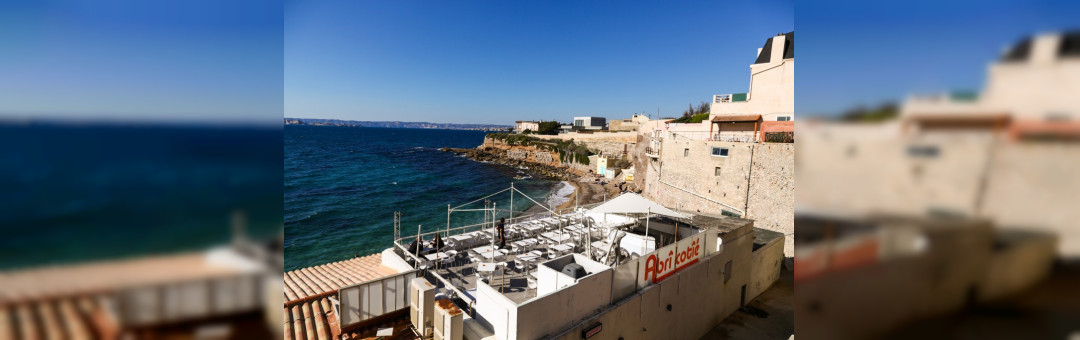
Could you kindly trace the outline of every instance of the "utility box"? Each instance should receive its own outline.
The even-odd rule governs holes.
[[[433,328],[434,328],[433,335],[434,340],[463,340],[463,313],[451,300],[443,298],[439,300],[435,303],[434,309]]]
[[[419,332],[422,336],[428,336],[428,329],[432,327],[434,300],[436,287],[422,277],[412,279],[410,286],[409,292],[410,302],[410,319],[413,325]]]

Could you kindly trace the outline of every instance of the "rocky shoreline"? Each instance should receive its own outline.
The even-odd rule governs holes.
[[[547,179],[565,181],[574,186],[575,190],[568,197],[567,201],[559,205],[556,209],[563,209],[573,207],[576,203],[581,205],[602,202],[606,196],[609,199],[618,195],[620,191],[616,182],[600,184],[586,174],[564,165],[554,165],[519,159],[511,159],[507,157],[504,149],[494,148],[481,146],[477,148],[442,148],[441,151],[462,155],[477,161],[513,167],[528,167],[530,171]],[[537,212],[544,209],[538,206],[533,206]]]

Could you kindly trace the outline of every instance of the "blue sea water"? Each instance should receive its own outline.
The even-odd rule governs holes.
[[[285,269],[289,270],[326,263],[379,252],[391,246],[393,237],[393,211],[401,211],[403,234],[415,234],[420,224],[425,232],[447,227],[447,204],[457,206],[509,187],[511,183],[541,203],[559,182],[543,179],[513,179],[521,174],[514,168],[478,162],[438,149],[443,147],[470,148],[481,145],[485,133],[478,131],[346,127],[285,126],[284,196],[285,214]],[[463,212],[452,214],[454,226],[481,222],[484,214]],[[514,211],[523,211],[534,205],[518,195],[514,202]],[[492,197],[501,209],[509,206],[509,194]]]
[[[34,125],[0,125],[0,210],[0,269],[8,269],[189,251],[226,243],[231,239],[230,218],[233,211],[243,211],[247,216],[249,234],[256,238],[273,238],[281,229],[282,130],[278,127],[236,127],[159,125],[147,126],[38,124]]]

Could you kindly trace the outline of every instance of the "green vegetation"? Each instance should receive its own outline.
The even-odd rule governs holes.
[[[558,152],[562,157],[561,161],[566,162],[574,161],[580,163],[588,165],[590,163],[588,156],[594,154],[583,145],[577,144],[572,140],[545,140],[523,134],[493,133],[489,133],[484,137],[500,141],[512,146],[531,146],[541,150],[545,150],[553,152]]]
[[[899,108],[897,104],[893,102],[887,102],[876,106],[878,107],[869,108],[861,106],[848,110],[840,116],[840,121],[853,122],[880,122],[894,119],[898,117],[899,112]]]
[[[794,132],[764,132],[764,138],[765,142],[776,143],[794,143]]]
[[[710,112],[710,108],[708,103],[702,101],[696,108],[691,104],[689,104],[689,108],[683,112],[681,117],[672,121],[674,123],[699,123],[704,120],[708,119]]]
[[[562,124],[556,121],[544,121],[540,122],[538,131],[537,132],[538,134],[549,135],[557,135],[560,127]]]
[[[703,113],[697,114],[690,116],[684,116],[671,122],[675,123],[699,123],[709,118],[710,113],[707,112]]]

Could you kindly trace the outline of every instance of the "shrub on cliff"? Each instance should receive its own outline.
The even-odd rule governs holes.
[[[539,128],[537,132],[538,134],[551,135],[557,135],[560,127],[562,124],[556,121],[544,121],[539,124]]]

